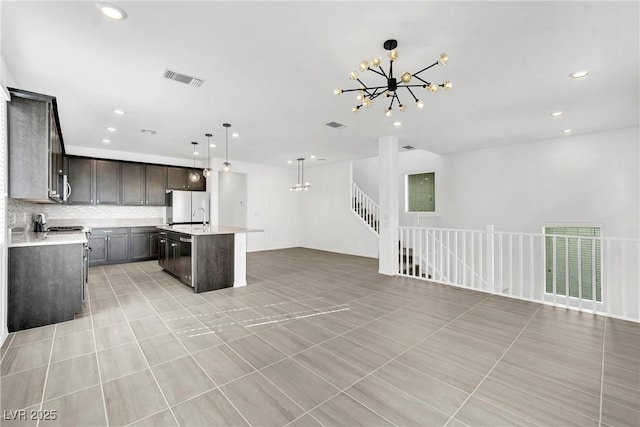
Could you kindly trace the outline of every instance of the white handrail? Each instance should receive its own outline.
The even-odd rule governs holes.
[[[640,239],[558,235],[554,234],[502,232],[494,231],[491,225],[484,230],[470,230],[417,227],[398,227],[399,245],[395,248],[399,262],[398,275],[430,280],[446,284],[514,298],[600,314],[632,321],[640,322]]]
[[[366,193],[359,188],[355,182],[352,182],[351,203],[351,209],[371,230],[377,234],[379,234],[380,224],[380,206],[372,200]]]

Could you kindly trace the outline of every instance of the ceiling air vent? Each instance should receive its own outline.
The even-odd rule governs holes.
[[[342,124],[334,121],[330,121],[332,122],[326,123],[327,126],[334,128],[339,128],[344,127],[346,126]]]
[[[415,147],[414,147],[410,145],[405,145],[407,146],[403,146],[402,149],[407,150],[415,150]]]
[[[164,78],[187,84],[191,86],[198,87],[202,86],[206,80],[186,75],[167,69],[163,72],[162,77]]]
[[[149,134],[154,135],[158,132],[155,130],[145,129],[141,129],[141,133]]]

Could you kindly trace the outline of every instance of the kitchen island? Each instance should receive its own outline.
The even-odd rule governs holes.
[[[262,230],[226,226],[202,225],[175,225],[171,226],[160,226],[159,253],[159,264],[167,272],[173,275],[186,285],[192,287],[196,293],[225,288],[246,286],[246,233],[262,231]]]

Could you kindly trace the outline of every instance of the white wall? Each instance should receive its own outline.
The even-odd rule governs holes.
[[[379,161],[378,156],[364,159],[356,160],[352,162],[353,166],[353,180],[361,190],[365,192],[375,203],[379,203],[379,184],[378,180],[379,172]]]
[[[486,224],[494,224],[496,231],[540,232],[543,225],[549,222],[594,223],[603,225],[603,234],[610,237],[639,237],[640,209],[640,147],[638,127],[600,133],[568,136],[552,140],[496,147],[444,156],[444,163],[447,179],[444,192],[446,210],[441,219],[441,226],[460,228],[484,229]]]
[[[301,212],[300,199],[295,197],[289,190],[290,186],[295,182],[295,173],[286,168],[231,161],[231,171],[239,173],[245,173],[247,177],[247,228],[264,230],[260,232],[252,232],[247,234],[247,248],[248,252],[301,246],[300,236]],[[211,224],[219,224],[217,199],[218,179],[218,173],[220,166],[224,160],[212,158],[211,163],[214,171],[207,184],[211,191]]]
[[[378,258],[378,236],[372,232],[368,228],[350,209],[351,162],[342,162],[306,169],[306,176],[311,185],[308,192],[290,192],[291,196],[301,201],[302,210],[298,213],[302,219],[301,226],[301,245],[310,248],[334,252]],[[296,180],[292,173],[289,181],[291,186]]]

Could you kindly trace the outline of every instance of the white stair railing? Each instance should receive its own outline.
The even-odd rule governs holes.
[[[398,227],[399,244],[397,248],[398,275],[418,278],[518,299],[610,316],[640,323],[640,239],[598,237],[594,236],[574,236],[534,233],[495,232],[492,225],[483,230],[433,229],[422,227]],[[569,257],[569,244],[578,255]]]
[[[351,203],[351,210],[368,226],[370,230],[379,235],[380,220],[379,222],[380,212],[379,205],[372,200],[368,195],[359,188],[355,182],[352,182]]]

